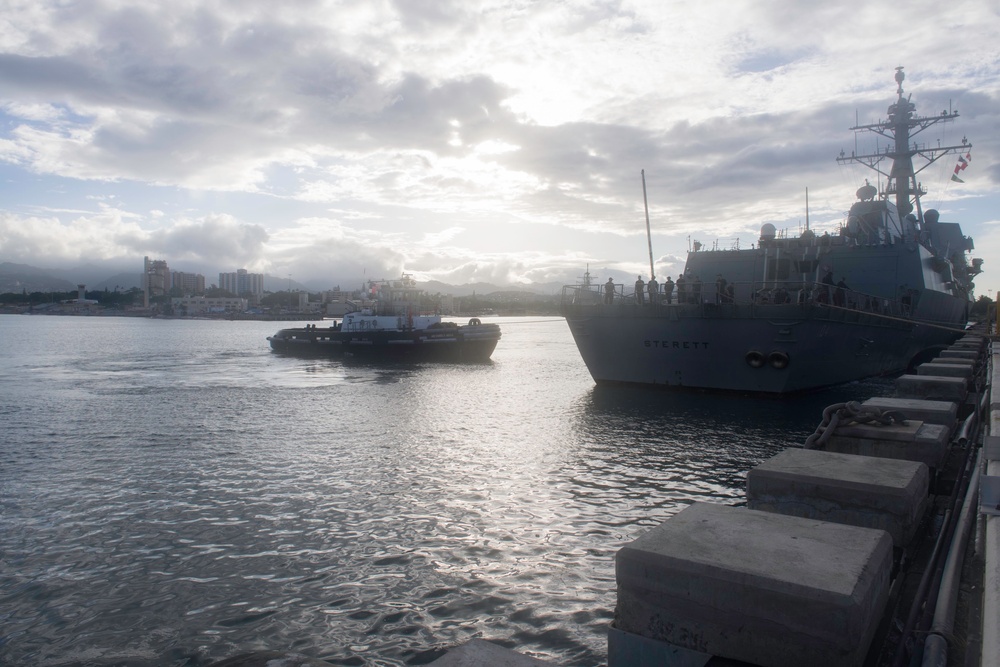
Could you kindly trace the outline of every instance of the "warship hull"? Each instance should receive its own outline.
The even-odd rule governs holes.
[[[950,327],[930,326],[887,315],[848,309],[833,309],[813,304],[755,305],[722,304],[641,306],[629,304],[611,305],[565,305],[563,312],[582,357],[595,381],[600,384],[637,384],[689,389],[776,394],[804,392],[869,377],[901,373],[918,362],[931,357],[960,336],[960,330]]]

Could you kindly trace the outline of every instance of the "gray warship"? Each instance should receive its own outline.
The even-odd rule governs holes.
[[[641,299],[620,285],[594,285],[587,274],[580,284],[563,287],[560,308],[591,375],[598,384],[622,383],[780,395],[813,390],[874,376],[898,374],[927,359],[962,335],[968,321],[975,275],[981,272],[982,259],[966,259],[974,245],[957,223],[942,221],[937,210],[921,208],[921,197],[926,194],[916,175],[948,153],[968,156],[972,145],[933,146],[914,143],[913,137],[927,128],[958,118],[957,110],[921,117],[903,91],[903,70],[896,68],[897,96],[884,121],[850,128],[856,133],[873,132],[889,140],[888,148],[869,154],[841,153],[837,162],[860,164],[878,173],[881,186],[862,185],[838,233],[817,235],[807,227],[797,238],[778,233],[772,224],[763,224],[759,241],[749,249],[704,249],[696,242],[688,254],[685,268],[672,293],[644,293]],[[920,169],[914,169],[914,157],[920,157]]]

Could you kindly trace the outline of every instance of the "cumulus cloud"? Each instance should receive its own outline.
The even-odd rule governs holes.
[[[161,229],[145,229],[139,219],[113,207],[104,207],[100,213],[75,217],[69,225],[54,217],[23,217],[0,211],[0,254],[5,260],[49,266],[56,266],[74,262],[94,262],[149,255],[158,258],[170,258],[171,264],[195,267],[212,272],[210,267],[219,266],[215,272],[229,266],[263,266],[263,250],[268,238],[266,231],[258,225],[245,224],[225,215],[208,216],[198,220],[174,220],[171,226]]]
[[[263,249],[269,237],[264,228],[258,225],[242,223],[227,215],[213,215],[197,220],[177,221],[172,227],[150,233],[146,244],[156,249],[158,254],[202,264],[213,262],[241,266],[255,266],[263,260]]]
[[[1000,92],[992,72],[998,16],[986,3],[962,0],[947,6],[921,0],[908,9],[914,19],[886,34],[884,8],[857,0],[815,8],[725,2],[629,4],[578,0],[562,3],[481,2],[296,3],[288,6],[255,0],[235,4],[219,1],[157,3],[9,3],[0,32],[0,171],[11,193],[0,211],[0,260],[50,261],[153,255],[222,271],[233,265],[336,281],[355,273],[412,271],[457,281],[570,281],[590,263],[604,271],[641,271],[645,247],[640,170],[645,170],[654,239],[664,270],[676,270],[692,235],[707,243],[752,242],[762,222],[792,229],[804,220],[807,187],[812,225],[835,227],[864,177],[837,167],[835,155],[854,146],[848,126],[882,117],[895,92],[893,67],[907,65],[906,90],[924,114],[960,106],[962,129],[944,142],[971,138],[976,162],[966,190],[942,189],[939,202],[957,205],[979,196],[995,204]],[[968,232],[989,220],[988,205],[969,207]]]

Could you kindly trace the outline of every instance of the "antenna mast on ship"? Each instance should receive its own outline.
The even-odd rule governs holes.
[[[916,218],[923,223],[923,213],[919,199],[927,192],[916,182],[916,175],[945,155],[971,149],[971,145],[964,137],[961,145],[941,147],[920,146],[910,143],[910,138],[937,123],[950,121],[958,117],[958,110],[944,111],[938,116],[921,117],[915,114],[915,107],[908,96],[904,98],[902,84],[905,77],[902,66],[896,68],[895,79],[898,85],[898,100],[888,108],[888,119],[870,125],[856,125],[851,128],[856,134],[862,131],[869,131],[889,139],[891,145],[883,152],[860,155],[855,151],[848,157],[842,150],[837,163],[845,164],[853,162],[861,164],[875,171],[887,179],[883,196],[895,195],[895,203],[898,215],[902,218],[916,210]],[[915,171],[912,157],[919,155],[928,162]],[[880,165],[887,157],[892,161],[888,172]]]

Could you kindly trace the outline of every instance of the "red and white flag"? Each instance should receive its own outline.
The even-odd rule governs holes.
[[[971,161],[971,148],[964,156],[959,156],[951,180],[961,183],[965,181],[958,177],[958,173],[966,169]]]

